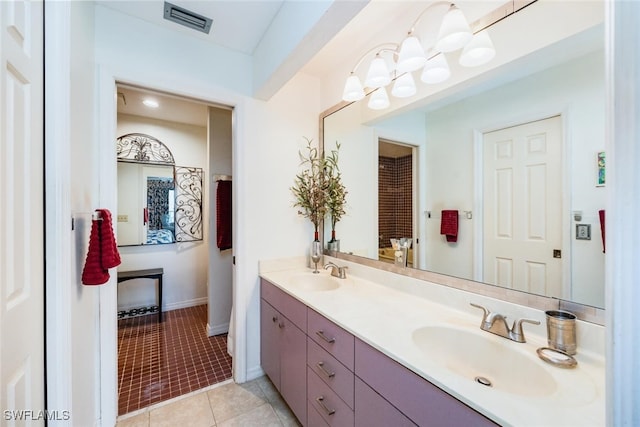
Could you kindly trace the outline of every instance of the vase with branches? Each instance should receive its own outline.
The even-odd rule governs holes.
[[[299,213],[310,220],[314,226],[314,242],[319,240],[318,230],[323,221],[327,211],[326,182],[325,161],[320,155],[318,148],[313,145],[311,139],[305,138],[307,143],[305,152],[300,151],[299,154],[303,171],[296,175],[294,183],[291,189],[295,197],[295,201],[294,206],[300,208]]]
[[[338,163],[340,144],[336,141],[336,148],[324,156],[324,164],[326,187],[326,199],[327,213],[329,214],[331,223],[331,239],[328,243],[329,249],[335,252],[339,251],[339,242],[336,238],[336,225],[345,213],[345,206],[347,191],[342,181],[341,174]]]

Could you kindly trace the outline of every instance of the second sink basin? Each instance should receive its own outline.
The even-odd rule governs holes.
[[[291,285],[301,290],[310,291],[328,291],[338,289],[340,285],[338,279],[323,273],[315,274],[311,273],[303,273],[291,277],[290,281]]]
[[[489,335],[485,336],[468,331],[446,327],[434,327],[422,327],[414,331],[412,337],[414,342],[424,355],[448,370],[483,385],[490,386],[497,390],[522,396],[537,397],[552,395],[556,390],[558,386],[552,375],[545,370],[537,359],[528,357],[510,346],[520,344],[507,341],[501,342],[502,338]]]

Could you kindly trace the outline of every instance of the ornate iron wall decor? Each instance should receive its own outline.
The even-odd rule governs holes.
[[[130,133],[117,138],[117,156],[118,160],[123,161],[142,162],[156,164],[167,164],[174,165],[175,163],[173,155],[167,146],[153,136],[140,133]]]
[[[175,166],[175,173],[176,194],[175,207],[175,236],[176,242],[183,242],[201,240],[203,239],[202,206],[203,200],[203,168]]]

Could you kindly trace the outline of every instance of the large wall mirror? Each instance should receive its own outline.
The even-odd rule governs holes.
[[[202,222],[202,194],[203,172],[201,168],[175,166],[173,155],[166,145],[152,136],[138,133],[131,133],[117,138],[118,184],[117,241],[119,246],[152,245],[203,240]]]
[[[411,238],[413,243],[407,268],[426,270],[600,308],[604,308],[604,245],[601,232],[601,212],[604,208],[606,187],[599,180],[605,143],[604,30],[602,25],[597,25],[495,70],[491,75],[451,88],[432,101],[415,103],[382,115],[372,115],[366,105],[367,99],[335,108],[322,118],[324,150],[330,150],[340,143],[340,167],[348,193],[346,214],[336,228],[341,252],[381,262],[394,262],[388,250],[392,238]],[[457,240],[449,241],[441,232],[443,210],[457,210]],[[503,157],[514,157],[519,149],[524,154],[549,153],[517,164],[497,163]],[[519,236],[521,243],[507,247],[505,257],[498,251],[514,236]],[[395,177],[390,188],[384,187],[390,167]],[[331,234],[325,223],[324,237]],[[534,253],[544,251],[543,259]]]

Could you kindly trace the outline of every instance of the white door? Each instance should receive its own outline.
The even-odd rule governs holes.
[[[44,410],[44,262],[43,121],[43,2],[0,1],[0,60],[0,193],[4,202],[0,220],[0,406],[2,410],[0,424],[9,426],[44,425],[40,411]]]
[[[550,118],[484,134],[484,246],[483,250],[484,260],[483,273],[485,282],[532,293],[558,297],[562,295],[562,228],[562,124],[560,116]]]

